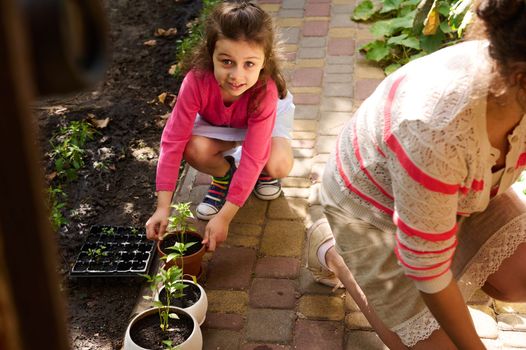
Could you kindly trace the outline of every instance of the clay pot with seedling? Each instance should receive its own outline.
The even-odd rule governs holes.
[[[194,217],[190,209],[190,203],[178,203],[172,205],[173,213],[169,218],[168,233],[157,244],[157,249],[162,259],[165,259],[165,269],[175,265],[181,267],[185,276],[189,275],[199,277],[202,271],[201,263],[205,252],[205,246],[201,243],[202,238],[189,223]]]

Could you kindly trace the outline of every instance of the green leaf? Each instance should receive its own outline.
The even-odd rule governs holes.
[[[440,14],[441,15],[445,17],[448,17],[450,13],[450,6],[448,2],[444,1],[440,1],[437,5],[438,5],[438,11]]]
[[[392,45],[399,45],[411,48],[418,50],[420,50],[420,44],[419,40],[415,37],[411,36],[409,36],[406,34],[400,34],[402,35],[392,37],[387,40],[387,44]]]
[[[399,63],[395,63],[388,65],[385,69],[384,67],[384,72],[387,76],[388,75],[392,73],[398,69],[402,65]]]
[[[353,20],[358,21],[364,21],[368,20],[378,11],[370,0],[365,0],[356,6],[351,17]]]
[[[442,21],[439,26],[441,31],[444,33],[449,33],[453,32],[453,30],[449,25],[447,21]]]
[[[400,6],[402,2],[402,0],[384,0],[382,9],[380,11],[381,14],[387,13],[392,11],[400,9]]]
[[[386,42],[380,40],[376,40],[362,47],[361,50],[366,53],[366,58],[373,61],[377,62],[381,61],[386,58],[390,54],[390,50],[386,43]]]
[[[377,22],[372,25],[370,31],[376,36],[390,36],[394,34],[398,31],[402,29],[408,28],[412,28],[414,19],[415,11],[412,11],[406,15],[402,17],[398,17],[386,20],[382,20]]]
[[[178,315],[175,313],[170,313],[168,314],[169,318],[174,319],[179,319]]]
[[[420,45],[423,50],[427,53],[431,53],[439,49],[442,45],[442,41],[444,40],[445,36],[445,35],[442,31],[438,30],[436,34],[427,36],[421,36],[420,39]]]

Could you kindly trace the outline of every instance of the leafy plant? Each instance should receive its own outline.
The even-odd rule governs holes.
[[[167,263],[174,259],[183,257],[187,249],[197,242],[192,242],[186,243],[186,239],[185,235],[188,230],[193,228],[189,221],[190,218],[194,218],[193,214],[190,209],[191,201],[186,203],[180,203],[172,204],[171,206],[174,210],[173,214],[169,217],[168,232],[177,231],[181,238],[181,241],[175,242],[173,246],[165,248],[173,252],[162,257]],[[181,258],[181,267],[183,267],[183,261]]]
[[[458,42],[463,35],[466,26],[470,23],[472,16],[470,9],[473,0],[382,0],[378,3],[374,3],[370,0],[363,0],[355,9],[352,16],[353,21],[365,21],[374,22],[370,29],[371,33],[380,38],[372,41],[361,47],[360,51],[365,54],[366,59],[376,62],[383,68],[385,73],[389,74],[401,66],[415,59],[435,51],[445,46]]]
[[[112,237],[115,236],[116,232],[114,227],[102,227],[101,232],[102,230],[102,234],[108,236],[108,237]]]
[[[67,219],[63,216],[62,211],[66,204],[61,199],[67,198],[67,196],[62,190],[60,186],[56,187],[49,186],[47,191],[48,193],[48,199],[50,207],[50,220],[52,225],[55,230],[57,230],[63,225],[67,223]]]
[[[97,260],[98,260],[103,257],[108,255],[108,253],[106,250],[106,246],[102,245],[99,246],[95,248],[89,248],[87,251],[87,255],[92,258],[94,258]]]
[[[83,148],[87,141],[93,139],[94,129],[87,121],[73,121],[68,125],[60,128],[58,133],[50,140],[52,148],[51,156],[54,161],[55,170],[60,177],[64,177],[70,180],[77,179],[78,170],[84,166],[84,157],[85,151]]]

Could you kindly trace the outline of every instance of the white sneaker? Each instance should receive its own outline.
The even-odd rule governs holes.
[[[271,177],[265,174],[260,174],[260,175],[257,181],[254,189],[254,193],[256,197],[262,200],[273,200],[279,197],[282,191],[281,185],[279,180]]]

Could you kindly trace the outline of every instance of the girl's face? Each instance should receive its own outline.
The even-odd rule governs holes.
[[[264,53],[263,48],[255,44],[242,40],[232,40],[223,38],[216,41],[213,57],[214,74],[215,78],[219,84],[224,102],[232,102],[239,98],[243,93],[255,85],[259,77],[260,72],[263,67],[264,61]]]

